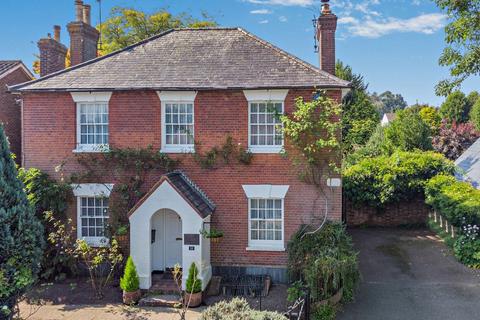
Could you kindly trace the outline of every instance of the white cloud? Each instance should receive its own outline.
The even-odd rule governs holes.
[[[287,22],[288,20],[286,16],[280,16],[279,19],[280,22]]]
[[[267,19],[259,21],[260,24],[268,24],[269,22],[269,20],[265,20]]]
[[[437,13],[433,13],[429,14],[424,14],[408,19],[402,19],[391,17],[384,19],[373,19],[370,17],[360,20],[351,16],[340,18],[339,23],[344,24],[351,35],[372,38],[377,38],[389,34],[397,32],[413,32],[427,34],[432,34],[440,29],[445,25],[446,17],[445,15]]]
[[[262,14],[260,15],[266,14],[270,14],[273,12],[267,9],[259,9],[257,10],[253,10],[249,12],[252,14]]]
[[[245,0],[245,1],[256,4],[271,5],[296,6],[307,6],[312,5],[317,1],[313,0]]]

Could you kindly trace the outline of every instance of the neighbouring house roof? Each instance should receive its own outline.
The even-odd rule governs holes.
[[[203,29],[172,29],[115,52],[49,75],[34,81],[11,87],[12,91],[100,91],[153,89],[158,90],[197,90],[220,89],[261,89],[284,88],[306,88],[314,86],[320,88],[347,88],[350,84],[284,51],[240,28],[205,28]]]
[[[32,78],[34,78],[33,74],[30,72],[20,60],[0,60],[0,78],[6,75],[15,69],[20,68],[22,68],[25,73]]]
[[[390,122],[394,120],[396,116],[395,113],[386,113],[384,116],[386,117],[386,121],[387,120]]]
[[[200,188],[189,178],[186,175],[182,170],[176,170],[162,176],[162,177],[151,189],[130,211],[131,214],[138,209],[141,205],[160,185],[166,181],[168,181],[182,196],[200,215],[203,218],[207,217],[215,211],[216,206]]]
[[[455,165],[458,167],[456,175],[457,179],[460,180],[470,182],[475,188],[480,189],[480,139],[476,139],[478,140],[473,144],[455,161]]]

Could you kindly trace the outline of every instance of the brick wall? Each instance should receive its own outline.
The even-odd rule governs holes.
[[[17,157],[17,163],[21,163],[21,106],[15,103],[15,99],[19,99],[19,96],[14,95],[7,91],[7,85],[12,85],[25,82],[32,79],[22,70],[18,69],[0,79],[0,121],[5,125],[5,131],[9,141],[11,150]]]
[[[213,265],[252,265],[277,266],[286,264],[286,252],[258,252],[246,251],[248,243],[248,204],[241,184],[282,184],[291,185],[285,200],[285,238],[289,239],[302,223],[309,223],[316,192],[315,188],[300,182],[290,160],[286,159],[278,154],[255,154],[252,163],[248,165],[233,164],[220,166],[215,169],[202,169],[196,164],[191,155],[173,155],[181,160],[181,167],[191,179],[201,187],[218,207],[212,216],[212,226],[225,232],[225,236],[220,242],[211,245],[211,261]],[[55,177],[59,176],[54,167],[63,163],[66,176],[80,169],[72,152],[75,147],[75,105],[69,93],[57,93],[31,94],[24,95],[25,167],[38,167]],[[155,91],[143,91],[141,92],[114,92],[109,104],[110,144],[115,147],[144,147],[151,145],[156,149],[160,149],[161,137],[160,101]],[[195,102],[195,140],[200,141],[204,150],[215,145],[223,145],[226,135],[231,135],[237,143],[248,146],[248,104],[242,91],[224,91],[202,91],[198,93]],[[341,189],[337,188],[332,196],[330,218],[336,220],[341,220]],[[285,100],[285,112],[292,112],[294,105],[294,99],[299,96],[311,98],[313,90],[291,91]],[[161,176],[161,172],[151,172],[146,181],[145,190],[149,189]],[[76,222],[75,205],[70,205],[69,213]],[[316,210],[321,212],[325,202],[321,198],[317,205]],[[112,177],[105,177],[104,181],[91,181],[108,183],[115,182]],[[340,92],[331,92],[332,97],[340,100]]]
[[[344,205],[344,209],[346,213],[346,218],[348,226],[366,226],[389,227],[416,224],[425,224],[427,217],[430,212],[429,208],[422,197],[419,197],[413,200],[387,205],[385,208],[379,209],[371,207],[355,205],[346,199]]]

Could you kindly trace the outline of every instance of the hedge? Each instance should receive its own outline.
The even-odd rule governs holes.
[[[357,204],[362,204],[374,207],[384,207],[386,204],[408,200],[412,199],[423,194],[423,190],[426,182],[431,178],[439,174],[449,174],[453,173],[454,167],[453,163],[440,154],[433,152],[404,152],[398,151],[389,156],[381,156],[373,158],[366,158],[355,164],[345,169],[343,174],[344,180],[344,189],[346,197],[353,202]]]
[[[445,242],[452,247],[455,255],[460,261],[468,266],[480,269],[480,190],[476,189],[468,183],[456,181],[455,177],[443,175],[439,175],[429,180],[425,188],[426,203],[430,205],[453,225],[460,229],[460,234],[453,239]],[[430,223],[436,232],[434,224]]]
[[[470,224],[480,224],[480,190],[475,189],[472,185],[466,182],[457,181],[453,176],[439,175],[429,180],[425,188],[425,202],[430,205],[439,213],[447,219],[450,223],[456,227],[461,227]]]

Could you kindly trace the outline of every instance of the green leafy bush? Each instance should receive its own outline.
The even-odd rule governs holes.
[[[337,293],[339,289],[343,287],[345,300],[348,301],[353,298],[353,293],[359,278],[357,253],[353,249],[351,239],[347,234],[342,224],[328,222],[321,230],[310,234],[311,228],[305,227],[295,233],[288,245],[288,270],[290,278],[295,281],[300,280],[310,289],[312,300],[317,301],[327,299]]]
[[[335,320],[336,316],[336,311],[335,307],[327,304],[328,305],[323,305],[319,307],[318,307],[313,311],[313,315],[312,319],[315,320]]]
[[[409,200],[422,194],[424,186],[427,180],[441,173],[452,173],[454,169],[453,164],[441,155],[433,152],[402,152],[398,151],[389,156],[382,156],[374,158],[366,158],[344,170],[344,182],[343,184],[346,197],[355,203],[368,205],[374,207],[382,207],[387,204],[405,200]]]
[[[202,282],[198,277],[198,268],[197,268],[195,263],[192,263],[189,269],[188,277],[186,281],[186,292],[189,293],[198,293],[202,291]]]
[[[139,288],[139,280],[135,265],[131,256],[129,256],[126,264],[123,277],[120,280],[120,286],[123,291],[128,292],[134,292],[138,290]]]
[[[458,260],[471,267],[480,268],[480,190],[476,189],[468,183],[458,181],[452,176],[439,175],[431,179],[427,184],[425,189],[426,203],[430,205],[453,225],[460,230],[459,236],[444,242],[453,247],[454,253]],[[442,237],[449,237],[447,234]]]
[[[200,318],[202,320],[236,320],[240,319],[245,320],[287,320],[286,317],[276,312],[266,311],[262,311],[252,310],[245,299],[239,298],[234,298],[230,301],[221,301],[207,308],[202,314]]]

